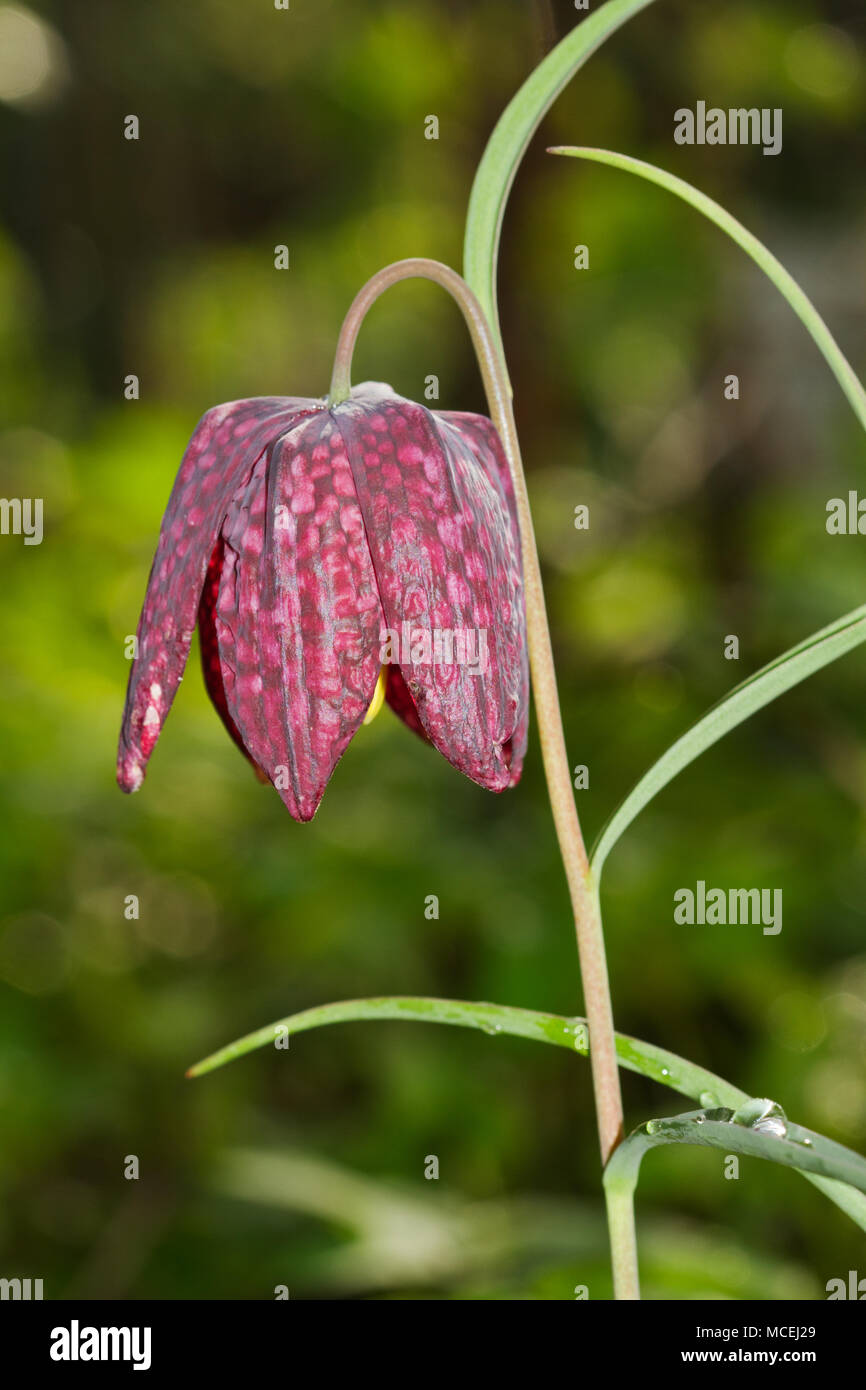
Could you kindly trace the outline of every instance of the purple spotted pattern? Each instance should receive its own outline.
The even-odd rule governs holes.
[[[430,411],[370,382],[330,411],[322,401],[262,398],[222,405],[207,412],[195,430],[169,500],[138,628],[138,656],[132,667],[120,740],[117,781],[125,791],[137,791],[183,672],[197,619],[206,687],[227,729],[262,777],[272,782],[296,820],[312,818],[332,772],[370,705],[388,639],[387,702],[403,721],[471,779],[497,792],[519,780],[528,732],[528,677],[519,536],[507,463],[492,423],[480,416]],[[422,633],[447,635],[444,653],[416,643]]]

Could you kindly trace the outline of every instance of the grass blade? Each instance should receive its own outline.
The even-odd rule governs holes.
[[[503,112],[490,138],[476,172],[468,206],[464,251],[464,277],[478,298],[499,342],[496,281],[499,240],[505,205],[520,162],[531,139],[547,111],[573,75],[613,32],[654,0],[609,0],[586,18],[561,41],[532,72]]]
[[[722,737],[757,711],[797,684],[866,640],[866,605],[850,612],[781,655],[731,691],[669,748],[638,782],[606,823],[589,857],[598,882],[608,853],[640,811],[681,771]]]
[[[811,301],[791,275],[763,244],[720,205],[685,181],[647,162],[615,152],[595,148],[562,146],[550,148],[549,153],[578,158],[604,164],[630,172],[656,184],[679,197],[701,212],[730,236],[761,268],[791,306],[813,338],[831,368],[862,426],[866,429],[866,392],[825,322]]]

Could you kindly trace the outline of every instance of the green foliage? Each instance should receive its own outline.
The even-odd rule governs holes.
[[[605,826],[591,854],[591,864],[599,881],[606,858],[624,831],[646,805],[681,771],[708,748],[759,710],[822,668],[866,640],[866,608],[860,607],[814,634],[754,674],[721,700],[695,725],[669,748],[638,782]]]
[[[786,299],[812,336],[848,398],[862,426],[866,429],[866,392],[825,322],[799,284],[762,242],[721,206],[685,181],[643,161],[605,150],[561,146],[552,148],[550,153],[593,161],[630,172],[658,185],[679,197],[701,212],[729,235],[757,264]]]
[[[748,1123],[737,1119],[739,1112],[719,1107],[683,1113],[674,1117],[647,1121],[626,1137],[614,1153],[605,1170],[604,1183],[609,1192],[634,1194],[643,1158],[650,1149],[673,1144],[713,1148],[725,1153],[758,1158],[800,1171],[817,1185],[865,1231],[866,1227],[866,1159],[823,1136],[785,1119],[777,1121],[778,1128],[768,1132],[759,1121]]]
[[[865,1231],[866,1221],[866,1159],[822,1136],[785,1121],[786,1141],[760,1131],[765,1103],[750,1100],[746,1094],[720,1077],[664,1049],[635,1038],[619,1034],[615,1038],[621,1066],[706,1104],[736,1107],[712,1114],[713,1123],[704,1124],[705,1112],[644,1124],[624,1142],[604,1171],[607,1185],[634,1189],[644,1151],[665,1143],[692,1143],[765,1158],[802,1171]],[[489,1036],[511,1036],[551,1044],[588,1057],[589,1043],[586,1021],[484,1002],[426,998],[391,997],[351,1000],[320,1006],[281,1019],[227,1045],[187,1070],[190,1078],[202,1076],[257,1049],[270,1046],[287,1050],[290,1036],[337,1023],[380,1020],[430,1022],[479,1030]],[[753,1123],[744,1139],[741,1127],[748,1121]],[[731,1130],[719,1121],[736,1122]]]
[[[535,67],[498,121],[474,176],[467,216],[464,243],[464,277],[477,296],[494,330],[498,332],[497,290],[496,285],[500,236],[507,199],[518,167],[533,136],[548,110],[575,74],[608,37],[654,0],[609,0],[588,16]]]

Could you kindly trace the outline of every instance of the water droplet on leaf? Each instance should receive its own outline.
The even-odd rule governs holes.
[[[783,1139],[787,1133],[787,1125],[785,1113],[777,1103],[768,1098],[752,1098],[741,1105],[733,1114],[730,1122]]]
[[[775,1116],[771,1116],[756,1122],[750,1126],[754,1131],[768,1134],[774,1137],[785,1138],[787,1134],[787,1126],[783,1118]]]

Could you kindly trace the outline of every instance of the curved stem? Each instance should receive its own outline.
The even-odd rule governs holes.
[[[603,1166],[623,1136],[623,1117],[612,1010],[598,895],[588,861],[577,813],[563,731],[551,642],[534,530],[506,373],[482,307],[466,283],[453,269],[433,260],[414,258],[391,264],[372,277],[356,296],[343,323],[336,352],[329,402],[333,406],[349,397],[352,352],[363,318],[374,301],[389,287],[407,278],[420,277],[432,280],[450,293],[463,313],[478,360],[491,417],[501,438],[512,476],[520,530],[526,605],[529,660],[541,748],[553,817],[572,903],[590,1039],[590,1057]],[[626,1252],[628,1269],[619,1260],[618,1281],[619,1297],[637,1297],[637,1273],[633,1242],[619,1241],[620,1248]]]

